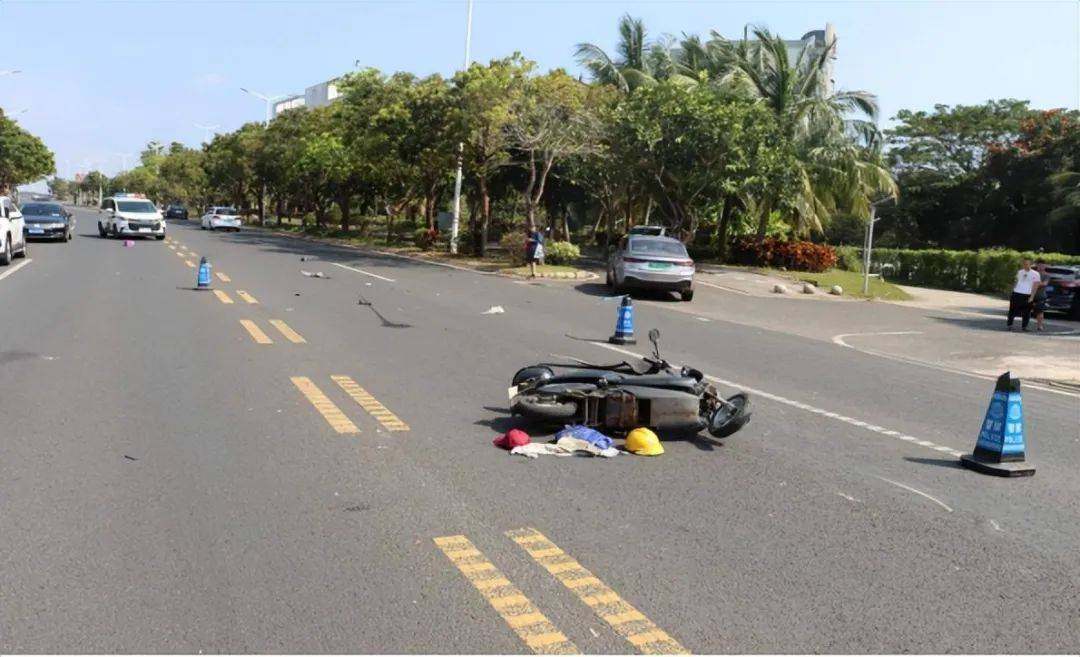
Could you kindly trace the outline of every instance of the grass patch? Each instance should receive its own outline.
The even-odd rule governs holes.
[[[834,284],[842,287],[844,296],[848,296],[860,298],[873,298],[894,301],[905,301],[913,299],[910,295],[895,285],[876,277],[870,277],[869,294],[863,294],[863,277],[862,273],[836,269],[820,273],[782,271],[773,269],[761,269],[769,274],[784,277],[803,282],[811,282],[826,293]]]

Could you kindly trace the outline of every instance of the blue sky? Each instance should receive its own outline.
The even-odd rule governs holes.
[[[263,117],[264,104],[238,90],[242,86],[271,95],[294,92],[352,69],[355,62],[389,71],[451,74],[462,62],[466,0],[217,2],[4,0],[0,5],[7,46],[0,51],[0,69],[22,69],[22,74],[0,77],[0,105],[17,119],[56,152],[59,172],[66,177],[90,164],[112,174],[152,139],[198,145],[204,134],[195,124],[215,124],[226,130]],[[974,103],[1003,96],[1030,99],[1035,107],[1077,107],[1080,90],[1080,2],[1062,2],[890,2],[524,1],[476,0],[472,58],[482,62],[517,50],[544,66],[578,70],[572,56],[575,43],[589,40],[609,49],[616,39],[616,21],[624,13],[643,18],[652,35],[715,31],[737,37],[747,23],[761,24],[791,39],[832,21],[838,33],[837,85],[844,88],[870,90],[879,96],[884,124],[900,108],[930,108],[936,103]]]

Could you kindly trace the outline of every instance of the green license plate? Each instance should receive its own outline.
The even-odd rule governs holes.
[[[666,270],[672,268],[672,263],[662,262],[651,262],[647,265],[649,269],[662,270]]]

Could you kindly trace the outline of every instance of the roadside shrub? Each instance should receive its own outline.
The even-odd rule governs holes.
[[[820,272],[833,268],[838,261],[835,247],[804,241],[785,241],[767,237],[761,240],[750,238],[744,238],[736,241],[733,250],[734,260],[741,264],[777,267],[783,267],[789,270]]]
[[[837,263],[836,267],[843,270],[861,272],[862,268],[862,249],[854,246],[838,246],[834,247],[837,255]]]
[[[518,266],[525,264],[526,258],[527,237],[521,230],[513,230],[504,234],[500,240],[500,245],[507,253],[513,266]]]
[[[1080,264],[1080,256],[1054,253],[1035,253],[1001,249],[989,249],[977,251],[955,251],[939,249],[906,249],[874,248],[872,256],[871,273],[883,273],[887,279],[895,283],[994,294],[1005,294],[1009,292],[1022,259],[1028,257],[1034,261],[1042,260],[1049,264],[1071,265]],[[862,271],[861,250],[853,247],[842,248],[853,248],[857,257],[850,259],[846,257],[841,261],[843,268],[853,271]]]
[[[419,228],[414,231],[414,236],[413,240],[415,245],[419,248],[426,251],[432,249],[438,238],[438,233],[435,229]]]
[[[545,264],[562,265],[572,264],[576,259],[580,257],[580,250],[578,246],[569,242],[561,241],[555,241],[544,244]]]

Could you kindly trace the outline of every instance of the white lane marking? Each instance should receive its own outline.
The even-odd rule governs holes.
[[[858,350],[845,342],[845,338],[860,336],[899,335],[916,335],[924,333],[920,331],[896,331],[894,332],[881,332],[859,333],[840,334],[832,337],[832,342],[845,347]]]
[[[940,500],[922,491],[898,482],[879,476],[877,478],[904,489],[924,497],[935,503],[951,513],[954,512],[952,508]]]
[[[704,281],[698,278],[694,278],[695,283],[709,287],[743,295],[750,295],[750,293],[742,290]]]
[[[17,271],[29,264],[34,260],[27,258],[21,262],[15,265],[10,266],[2,273],[0,273],[0,280],[1,280],[13,274]]]
[[[841,492],[837,492],[837,495],[845,499],[856,503],[860,502],[861,501],[854,497]]]
[[[338,263],[330,263],[341,268],[345,269],[391,283],[397,282],[395,280],[353,267]]]
[[[711,320],[707,318],[699,316],[696,316],[695,319],[697,319],[699,321],[706,322],[710,322]]]
[[[921,440],[916,437],[885,429],[877,425],[815,407],[807,404],[732,381],[709,375],[704,376],[711,381],[748,392],[764,398],[839,421],[877,434],[895,438],[938,451],[947,453],[958,458],[965,453],[953,448],[936,444],[930,441]],[[596,341],[590,341],[590,343],[622,354],[638,358],[643,358],[640,354],[607,343]]]
[[[910,365],[920,366],[959,375],[990,381],[996,381],[997,377],[951,367],[864,348],[856,347],[846,343],[844,339],[852,336],[921,334],[923,332],[914,331],[910,332],[857,333],[851,334],[840,334],[832,338],[833,343],[863,354],[883,358]],[[1076,398],[1080,395],[1074,392],[1028,382],[1025,387]]]
[[[1003,531],[999,524],[996,520],[992,519],[989,520],[989,521],[991,525],[995,530],[999,531]]]

